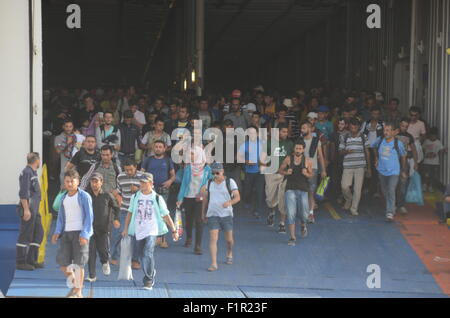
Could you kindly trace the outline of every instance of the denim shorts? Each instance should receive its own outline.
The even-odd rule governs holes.
[[[210,230],[215,230],[232,231],[233,229],[233,220],[232,216],[225,217],[221,217],[213,216],[207,218],[207,224]]]
[[[89,256],[89,243],[81,247],[79,240],[80,236],[80,231],[71,231],[69,232],[63,232],[60,237],[59,242],[59,246],[56,259],[58,264],[63,267],[66,267],[73,263],[82,267],[83,267],[87,264]]]

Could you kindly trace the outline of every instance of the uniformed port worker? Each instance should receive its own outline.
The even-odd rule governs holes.
[[[37,264],[39,248],[43,238],[43,229],[39,209],[41,198],[41,192],[37,172],[40,166],[41,161],[38,153],[33,152],[27,155],[27,165],[21,173],[19,178],[20,186],[19,194],[20,200],[19,209],[20,223],[20,231],[16,246],[17,251],[16,256],[16,268],[19,270],[33,270],[37,268],[42,268],[43,264]]]

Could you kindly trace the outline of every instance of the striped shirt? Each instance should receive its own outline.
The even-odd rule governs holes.
[[[288,121],[289,123],[290,121],[291,129],[291,137],[294,139],[296,139],[300,137],[300,127],[299,122],[297,119],[296,113],[292,112],[290,112],[285,116]]]
[[[368,141],[367,137],[364,137],[365,145],[363,145],[363,141],[362,134],[360,134],[356,137],[352,137],[350,134],[340,135],[339,151],[350,150],[354,152],[346,154],[344,158],[343,165],[344,169],[351,169],[366,168],[367,165],[366,160],[365,151],[370,145]]]
[[[122,202],[121,210],[128,210],[130,203],[131,196],[134,194],[131,190],[131,188],[134,184],[139,189],[140,185],[139,177],[142,176],[142,172],[138,171],[135,172],[137,173],[133,176],[129,176],[124,172],[120,173],[117,178],[117,182],[119,191],[123,199]]]

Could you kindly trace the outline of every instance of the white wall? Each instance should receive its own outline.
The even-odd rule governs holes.
[[[28,0],[0,0],[0,147],[1,151],[0,162],[1,169],[0,176],[0,205],[18,203],[18,178],[20,171],[26,166],[26,155],[30,149],[30,130],[29,73],[29,27]]]

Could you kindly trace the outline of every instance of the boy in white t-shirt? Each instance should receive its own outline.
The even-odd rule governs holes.
[[[444,151],[447,152],[441,142],[438,138],[438,129],[435,127],[430,129],[429,135],[424,142],[422,146],[424,153],[424,158],[423,165],[425,174],[424,175],[424,191],[434,192],[433,188],[433,184],[439,180],[440,164],[440,156]]]

